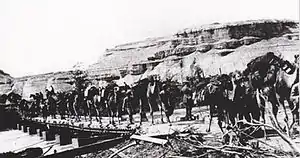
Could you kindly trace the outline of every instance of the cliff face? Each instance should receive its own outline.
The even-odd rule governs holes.
[[[8,74],[6,73],[2,70],[0,70],[0,88],[1,92],[6,93],[10,91],[11,89],[11,83],[13,82],[13,78]]]
[[[171,36],[146,39],[147,40],[115,46],[113,49],[107,49],[103,55],[99,57],[98,62],[89,66],[86,70],[90,79],[94,81],[102,79],[123,77],[128,74],[147,76],[151,74],[157,74],[161,75],[162,79],[170,78],[173,80],[182,81],[185,77],[190,75],[195,67],[199,67],[203,69],[205,75],[212,75],[220,72],[224,73],[228,73],[237,69],[239,70],[244,69],[246,64],[252,59],[267,52],[271,51],[277,54],[281,54],[288,60],[293,60],[293,55],[298,53],[299,44],[298,23],[286,20],[258,20],[254,21],[246,21],[222,24],[216,23],[192,28],[184,29]],[[1,86],[9,88],[8,84],[16,91],[26,96],[30,93],[40,91],[44,91],[46,86],[54,85],[55,89],[62,90],[67,90],[71,88],[70,82],[71,76],[70,72],[61,72],[24,77],[15,79],[13,84],[6,83]],[[5,92],[5,89],[0,86],[0,92]]]
[[[125,44],[117,46],[111,49],[107,49],[103,56],[99,58],[98,62],[89,67],[89,71],[92,71],[94,75],[100,74],[104,71],[114,70],[116,68],[128,71],[126,73],[137,74],[136,65],[142,64],[139,69],[155,67],[153,74],[159,74],[168,77],[173,76],[177,79],[186,77],[191,70],[191,63],[196,59],[195,65],[200,65],[204,70],[205,74],[209,75],[219,73],[219,68],[224,72],[228,72],[228,69],[242,69],[246,63],[253,58],[269,51],[280,52],[285,55],[296,53],[299,38],[298,33],[298,23],[286,20],[255,20],[253,21],[246,21],[222,24],[216,23],[193,28],[184,29],[174,34],[173,36],[147,39],[143,41]],[[178,57],[183,57],[183,60],[174,60]],[[146,69],[137,71],[142,74]],[[183,73],[181,76],[175,72]],[[237,60],[240,58],[244,60]],[[169,60],[171,57],[173,60]]]
[[[56,91],[67,91],[71,89],[72,88],[72,84],[71,79],[72,81],[72,76],[71,72],[58,72],[54,73],[43,74],[32,76],[27,76],[19,78],[15,78],[13,82],[11,84],[11,89],[15,92],[23,96],[23,98],[24,98],[28,99],[30,95],[35,93],[42,92],[44,95],[45,93],[46,88],[48,88],[52,85]]]

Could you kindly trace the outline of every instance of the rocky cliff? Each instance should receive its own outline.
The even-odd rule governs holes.
[[[120,45],[106,51],[99,59],[98,62],[89,67],[89,71],[95,75],[100,74],[102,70],[113,70],[116,68],[124,70],[132,74],[142,74],[148,69],[152,69],[152,72],[147,71],[151,74],[159,74],[163,76],[162,78],[172,77],[175,80],[180,80],[191,74],[191,67],[197,65],[201,67],[206,75],[219,73],[220,70],[225,73],[238,69],[243,69],[246,63],[253,58],[269,51],[273,51],[276,53],[281,53],[289,58],[297,52],[299,44],[299,37],[298,32],[299,24],[293,21],[285,20],[254,20],[252,21],[246,21],[221,24],[217,23],[191,28],[184,29],[176,33],[172,36],[147,39],[142,41]]]
[[[11,89],[11,85],[13,81],[13,79],[10,75],[6,73],[2,70],[0,70],[0,89],[2,93],[6,93],[10,91]]]
[[[205,75],[212,75],[220,72],[224,73],[228,73],[237,69],[239,70],[244,69],[246,64],[252,59],[267,52],[271,51],[282,55],[289,60],[293,60],[293,55],[299,53],[299,23],[287,20],[256,20],[252,21],[247,21],[222,24],[217,23],[191,28],[184,29],[171,36],[151,38],[141,41],[119,45],[107,50],[99,57],[98,62],[89,66],[86,70],[89,76],[89,79],[95,81],[103,79],[117,79],[130,74],[134,75],[136,79],[153,74],[160,74],[162,79],[170,78],[180,82],[187,76],[191,75],[194,67],[199,67],[203,69]],[[71,72],[59,72],[54,73],[23,77],[14,79],[13,83],[6,83],[1,86],[5,87],[9,87],[26,97],[30,93],[44,90],[48,85],[54,85],[57,90],[67,90],[71,88],[70,80],[71,76]],[[0,87],[0,92],[5,92],[5,88]]]
[[[27,76],[19,78],[15,78],[13,83],[12,84],[12,90],[17,93],[22,95],[23,97],[28,99],[30,95],[30,94],[34,93],[41,92],[45,93],[46,88],[48,88],[52,85],[56,91],[67,91],[71,89],[72,87],[72,73],[70,72],[58,72],[54,73],[43,74],[32,76]]]

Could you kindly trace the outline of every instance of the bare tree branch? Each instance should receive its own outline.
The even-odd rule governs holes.
[[[274,130],[292,149],[296,154],[300,154],[300,150],[299,148],[294,141],[291,140],[288,136],[283,133],[277,128],[276,128],[273,126],[268,124],[264,124],[254,120],[255,123],[251,123],[244,120],[242,120],[237,122],[241,122],[252,126],[262,126],[270,128]]]

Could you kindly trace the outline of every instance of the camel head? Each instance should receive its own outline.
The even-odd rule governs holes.
[[[217,80],[221,82],[222,86],[226,89],[232,91],[233,89],[233,84],[230,76],[226,74],[221,74],[223,75],[218,76]]]
[[[236,71],[230,73],[229,76],[230,76],[233,83],[235,84],[239,83],[237,82],[240,81],[242,79],[243,75],[241,71],[236,70]]]

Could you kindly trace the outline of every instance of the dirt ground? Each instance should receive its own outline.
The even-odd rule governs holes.
[[[199,149],[197,146],[207,145],[211,147],[221,147],[224,143],[223,135],[217,124],[217,119],[213,117],[211,132],[205,132],[208,126],[209,116],[207,107],[193,107],[193,115],[198,119],[191,121],[180,121],[180,118],[185,116],[185,109],[179,109],[175,110],[171,118],[172,123],[171,127],[169,124],[160,122],[160,113],[155,111],[155,125],[151,125],[150,121],[146,122],[138,129],[137,134],[141,134],[151,136],[162,135],[161,139],[167,139],[169,144],[164,146],[142,141],[128,140],[111,149],[104,151],[100,151],[97,153],[91,153],[84,156],[85,157],[97,158],[102,157],[108,157],[116,151],[133,142],[137,142],[137,145],[132,146],[124,150],[114,157],[139,157],[143,158],[150,157],[220,157],[293,157],[298,155],[293,155],[292,151],[289,145],[278,136],[270,133],[268,139],[260,138],[253,139],[247,142],[246,146],[250,147],[254,145],[261,150],[260,151],[250,152],[244,150],[240,156],[239,154],[225,153],[220,151],[214,152],[216,150],[206,149]],[[300,147],[299,127],[295,125],[293,132],[293,141]],[[284,114],[282,109],[280,109],[278,117],[279,121],[283,125]],[[135,115],[134,117],[135,121],[135,126],[138,126],[139,116]],[[267,124],[271,121],[267,119]],[[259,152],[263,152],[265,154],[260,154]],[[148,120],[149,118],[149,114],[147,114]],[[126,125],[126,121],[122,123]],[[123,117],[127,119],[127,116]],[[289,108],[288,113],[290,114]]]

